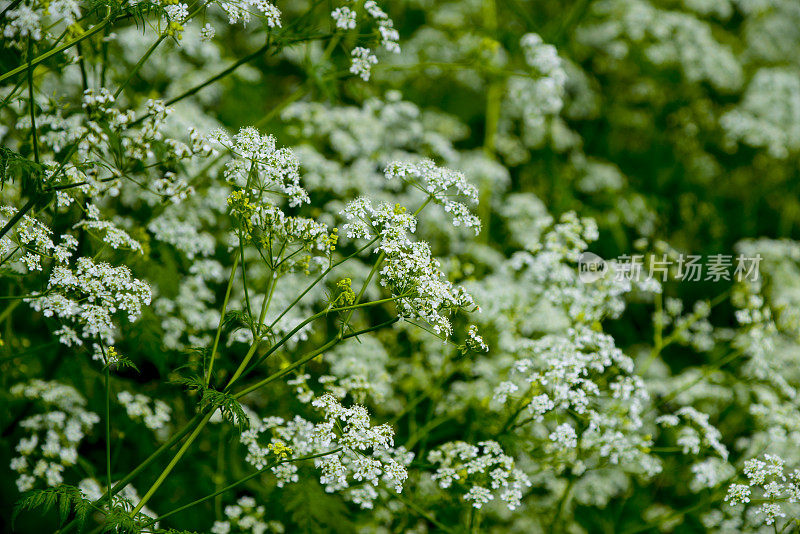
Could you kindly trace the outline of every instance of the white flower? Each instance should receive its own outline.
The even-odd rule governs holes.
[[[350,72],[361,77],[364,81],[368,81],[370,78],[372,66],[378,63],[377,57],[368,49],[363,47],[355,47],[351,53],[351,61]]]
[[[342,6],[335,9],[331,12],[331,16],[334,20],[337,28],[342,29],[355,29],[356,25],[356,12],[346,6]]]
[[[201,40],[204,41],[210,41],[214,38],[215,34],[215,29],[210,23],[206,23],[200,30]]]

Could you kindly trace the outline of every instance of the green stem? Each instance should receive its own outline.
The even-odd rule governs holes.
[[[36,126],[35,115],[34,87],[33,82],[33,68],[27,70],[30,115],[31,123],[31,132],[34,160],[36,164],[40,164],[40,159],[38,143],[38,135]],[[33,49],[32,39],[28,38],[28,57],[31,57]]]
[[[23,207],[15,213],[3,227],[0,231],[0,239],[6,235],[17,222],[23,218],[34,206],[36,202],[36,198],[32,197]]]
[[[163,40],[168,36],[165,32],[154,42],[136,64],[122,83],[118,86],[113,95],[115,99],[120,95],[123,90],[138,72]]]
[[[147,467],[157,459],[162,454],[173,446],[189,432],[200,419],[201,415],[197,414],[178,432],[162,445],[128,474],[116,483],[111,490],[112,495],[119,493],[122,490]],[[73,527],[77,525],[77,518],[58,530],[56,534],[63,534],[70,531]],[[100,502],[108,497],[107,492],[94,502]]]
[[[202,430],[208,423],[214,412],[214,410],[206,414],[162,472],[130,514],[133,518],[141,510],[163,483],[194,441],[199,435]],[[237,398],[287,373],[303,363],[297,362],[262,382],[234,396]],[[369,305],[374,305],[383,302],[396,300],[392,298],[359,305],[330,309],[325,312],[348,310]],[[339,342],[343,336],[339,335],[333,340],[313,353],[306,361],[307,361]],[[225,391],[229,389],[235,378],[239,376],[249,360],[247,356],[242,362],[234,375],[226,386]],[[249,354],[253,354],[258,343],[254,343]]]
[[[261,381],[246,388],[238,393],[234,394],[234,398],[238,399],[262,387],[287,374],[308,362],[320,354],[328,350],[338,343],[343,337],[340,332],[339,334],[323,346],[308,353],[292,364],[274,373]]]
[[[269,328],[272,329],[285,315],[287,313],[297,305],[303,297],[330,273],[333,269],[364,251],[378,240],[378,237],[375,237],[362,247],[355,252],[334,263],[327,268],[314,280],[290,303],[288,307],[281,312],[275,320],[270,324]]]
[[[28,62],[1,75],[0,76],[0,82],[1,82],[26,70],[34,67],[53,56],[60,53],[85,40],[103,30],[111,21],[110,16],[100,23],[88,30],[81,36],[57,47],[28,61]]]
[[[221,311],[221,313],[212,348],[208,370],[205,383],[207,387],[210,383],[214,361],[220,338],[226,312],[233,285],[238,264],[240,257],[240,255],[237,251],[231,271]]]
[[[166,518],[209,500],[214,498],[243,484],[261,475],[268,470],[278,465],[308,460],[334,454],[342,450],[340,446],[339,448],[324,452],[306,456],[278,461],[273,462],[259,470],[225,487],[218,490],[213,493],[172,510],[145,524],[142,528],[147,528],[158,522],[160,522]]]
[[[290,339],[301,329],[308,324],[322,317],[335,312],[348,311],[395,301],[399,297],[389,297],[391,298],[382,299],[365,303],[336,308],[329,308],[317,313],[303,321],[288,333],[278,342],[271,347],[254,365],[257,365],[275,352]],[[257,346],[257,341],[254,342],[236,373],[232,377],[224,391],[228,391],[233,384],[244,372],[244,368],[249,362]]]
[[[105,378],[105,385],[106,417],[105,426],[106,448],[106,463],[107,485],[107,489],[109,512],[112,508],[112,488],[111,465],[111,451],[110,428],[110,365],[108,361],[106,361]]]
[[[401,494],[397,494],[397,498],[416,513],[444,532],[453,533],[454,531],[439,521],[430,513],[421,508],[421,507]]]
[[[200,422],[181,447],[156,480],[151,486],[131,513],[131,517],[135,517],[150,499],[155,492],[160,487],[202,430],[208,423],[214,412],[212,411],[205,415]]]

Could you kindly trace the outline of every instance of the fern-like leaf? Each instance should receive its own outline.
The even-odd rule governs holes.
[[[207,387],[203,379],[196,376],[190,377],[181,377],[173,381],[182,385],[190,390],[198,391],[201,395],[200,402],[200,408],[204,411],[213,411],[220,409],[223,418],[235,425],[239,431],[243,431],[249,428],[249,419],[241,405],[233,395]]]
[[[29,491],[16,503],[12,516],[12,529],[18,515],[23,512],[38,509],[45,513],[57,506],[60,523],[64,523],[68,518],[73,509],[81,530],[85,522],[86,517],[92,506],[91,502],[86,499],[77,487],[63,484],[58,486],[46,489]]]

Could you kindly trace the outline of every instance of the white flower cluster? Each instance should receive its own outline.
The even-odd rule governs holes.
[[[371,239],[379,236],[378,249],[388,254],[395,254],[411,245],[408,235],[416,230],[416,219],[412,214],[408,213],[406,208],[398,204],[392,205],[385,202],[373,208],[371,201],[365,197],[360,197],[348,203],[342,213],[347,221],[343,228],[348,239]]]
[[[655,324],[661,324],[664,329],[672,327],[668,337],[669,341],[691,346],[699,352],[705,352],[715,347],[714,330],[708,319],[711,312],[710,302],[701,300],[694,303],[691,313],[681,315],[683,311],[683,301],[667,296],[664,300],[664,306],[662,311],[653,313],[653,320]]]
[[[169,297],[162,295],[154,301],[154,311],[162,320],[164,335],[162,341],[165,346],[174,350],[184,350],[190,347],[205,346],[211,342],[210,332],[219,325],[220,312],[215,306],[216,296],[210,285],[222,282],[225,277],[222,265],[215,260],[201,259],[194,261],[187,275],[182,279],[177,288],[177,294],[173,294]]]
[[[225,507],[224,512],[226,519],[222,521],[215,521],[210,530],[211,534],[281,534],[285,533],[285,527],[278,521],[266,519],[266,508],[262,505],[257,505],[256,500],[250,496],[242,496],[237,500],[235,505],[229,505]]]
[[[684,454],[698,455],[701,450],[701,446],[709,448],[715,452],[725,461],[728,457],[728,449],[721,443],[722,436],[718,429],[709,423],[709,416],[689,406],[685,406],[677,411],[674,415],[667,415],[656,418],[656,423],[668,428],[677,427],[682,419],[688,424],[681,427],[677,438],[677,443],[682,449]]]
[[[442,205],[445,211],[451,215],[453,223],[456,227],[462,226],[473,229],[476,235],[480,232],[480,219],[471,213],[467,205],[453,198],[464,197],[470,204],[478,204],[478,192],[476,187],[467,181],[463,173],[446,168],[437,166],[433,161],[426,159],[417,163],[402,161],[396,161],[389,164],[386,169],[385,174],[388,180],[400,179],[423,191],[436,203]]]
[[[214,238],[211,234],[200,229],[202,222],[196,211],[189,211],[181,210],[182,214],[175,211],[167,211],[151,220],[147,227],[157,240],[170,244],[185,254],[187,258],[193,259],[197,256],[209,256],[214,252],[215,244]]]
[[[254,15],[264,19],[269,28],[281,27],[281,12],[276,6],[265,0],[234,0],[230,1],[220,0],[217,3],[228,16],[230,25],[241,21],[244,26],[251,20],[251,16]]]
[[[333,19],[337,28],[347,30],[356,28],[356,22],[357,12],[346,6],[336,7],[330,14]]]
[[[40,380],[33,380],[27,383],[15,384],[10,391],[13,396],[41,404],[47,411],[24,418],[18,425],[27,433],[25,437],[21,438],[15,449],[19,455],[11,460],[11,469],[18,474],[16,483],[20,492],[32,490],[39,479],[49,486],[56,486],[62,483],[65,468],[76,464],[78,460],[78,447],[84,436],[100,420],[96,414],[85,409],[86,401],[75,388],[56,382],[48,382]]]
[[[171,409],[166,403],[159,399],[153,400],[145,395],[137,393],[135,394],[128,391],[122,391],[117,394],[117,399],[124,408],[131,419],[140,420],[144,423],[146,427],[152,430],[159,430],[164,428],[171,418]]]
[[[346,5],[337,7],[331,11],[331,16],[337,29],[344,30],[353,30],[357,27],[358,9],[362,7],[368,18],[376,24],[381,46],[386,50],[393,53],[400,53],[399,34],[394,27],[394,23],[387,13],[381,9],[374,0],[368,0],[361,6],[357,3],[351,3],[352,7]],[[378,59],[371,49],[363,46],[355,46],[351,52],[351,61],[350,72],[360,77],[365,81],[370,80],[372,66],[378,63]]]
[[[262,469],[272,461],[337,451],[315,459],[315,466],[321,470],[320,481],[328,492],[344,491],[346,497],[364,508],[371,508],[378,495],[376,488],[381,480],[399,492],[408,475],[406,468],[413,458],[413,454],[408,453],[402,448],[393,448],[393,430],[387,425],[372,426],[368,412],[363,406],[344,407],[332,394],[325,394],[311,403],[323,412],[324,422],[314,424],[298,416],[289,422],[279,417],[266,417],[257,425],[242,433],[241,442],[249,448],[246,460],[258,469]],[[295,464],[286,462],[272,468],[280,487],[299,480],[298,468]],[[259,438],[269,431],[271,438],[266,446],[261,445]]]
[[[76,0],[55,0],[44,5],[45,10],[34,4],[30,5],[26,3],[9,4],[10,9],[3,15],[5,19],[2,32],[5,45],[20,47],[27,44],[28,39],[35,41],[40,41],[51,36],[50,30],[58,28],[57,34],[61,31],[60,26],[67,27],[72,25],[81,15],[80,3]]]
[[[61,117],[62,109],[57,107],[52,112],[46,108],[37,118],[37,129],[41,130],[39,140],[42,148],[57,153],[75,142],[78,147],[72,158],[61,165],[52,160],[49,155],[44,156],[45,177],[49,185],[70,188],[57,191],[58,207],[67,207],[82,194],[93,200],[103,196],[120,197],[123,183],[135,184],[137,190],[147,191],[152,198],[146,198],[151,204],[166,198],[178,203],[193,191],[184,180],[168,176],[159,168],[166,162],[188,161],[196,157],[204,158],[214,154],[212,147],[194,128],[189,127],[185,142],[168,133],[168,119],[174,111],[159,100],[146,100],[142,118],[137,122],[134,109],[122,111],[115,106],[116,100],[111,92],[104,88],[96,91],[91,89],[84,91],[82,99],[83,114],[74,114],[65,119]],[[30,127],[30,118],[21,117],[19,127],[24,128]]]
[[[545,43],[538,34],[530,33],[523,36],[520,42],[527,64],[538,76],[534,78],[519,76],[512,76],[508,82],[507,106],[506,113],[516,113],[525,125],[525,135],[528,139],[528,144],[534,146],[538,145],[539,132],[543,132],[547,118],[558,115],[564,105],[567,76],[556,48],[552,45]]]
[[[452,332],[452,325],[446,314],[452,311],[463,310],[471,311],[477,309],[475,302],[463,287],[452,284],[441,271],[439,261],[433,257],[429,245],[423,242],[414,242],[396,254],[387,255],[386,263],[380,272],[382,285],[389,288],[394,296],[402,297],[397,301],[400,316],[408,320],[419,320],[430,324],[437,335],[449,336]]]
[[[351,61],[350,72],[358,76],[365,81],[369,81],[371,74],[371,69],[373,65],[377,64],[378,60],[376,56],[367,48],[361,47],[355,47],[351,53]]]
[[[42,271],[41,258],[53,258],[59,263],[64,263],[68,261],[77,247],[78,241],[72,236],[68,234],[62,235],[58,246],[53,242],[51,229],[36,218],[24,214],[13,230],[0,240],[0,262],[4,263],[9,262],[11,266],[20,268],[29,271]],[[17,209],[10,206],[0,206],[0,224],[4,224],[17,213]]]
[[[508,380],[500,383],[495,389],[493,401],[504,406],[514,396],[522,395],[520,409],[526,410],[533,421],[553,420],[557,423],[549,434],[545,446],[563,458],[575,463],[573,469],[588,459],[582,452],[593,450],[600,458],[606,458],[613,464],[626,464],[652,474],[660,469],[644,452],[651,443],[648,437],[639,432],[643,425],[641,417],[649,397],[642,379],[633,373],[633,361],[616,347],[612,337],[587,327],[577,327],[568,329],[566,335],[554,334],[535,340],[521,341],[518,348],[519,356],[512,366]],[[579,435],[576,426],[562,419],[571,415],[585,423]]]
[[[755,490],[759,496],[756,513],[764,524],[773,525],[777,520],[786,516],[784,509],[787,503],[797,503],[800,498],[800,470],[796,469],[788,474],[784,470],[784,461],[780,456],[765,454],[763,460],[753,458],[746,461],[743,470],[747,480],[746,484],[732,483],[724,500],[733,506],[742,505],[748,505]]]
[[[629,54],[631,49],[641,50],[647,60],[655,65],[665,67],[679,67],[688,81],[693,82],[707,81],[720,90],[733,91],[741,87],[743,76],[742,68],[729,46],[722,44],[715,38],[710,25],[690,14],[656,8],[649,0],[605,0],[592,7],[595,13],[603,17],[599,23],[584,26],[578,33],[578,39],[584,44],[605,49],[610,56],[620,59]]]
[[[407,209],[399,205],[381,204],[375,209],[368,199],[362,197],[349,203],[342,212],[348,222],[344,227],[347,237],[355,239],[380,238],[376,250],[386,254],[386,262],[380,273],[382,286],[389,288],[398,299],[397,303],[401,316],[410,320],[419,320],[431,324],[437,334],[448,336],[453,332],[450,320],[445,315],[448,311],[476,309],[475,301],[463,288],[450,282],[441,270],[439,261],[433,257],[428,243],[411,241],[409,234],[416,230],[415,216],[406,213]],[[435,166],[429,159],[418,164],[395,162],[386,167],[387,179],[401,178],[421,190],[433,201],[443,205],[445,210],[452,215],[454,226],[462,225],[479,229],[480,222],[463,203],[450,199],[449,194],[460,194],[471,199],[477,199],[477,190],[465,181],[463,174]],[[453,189],[457,193],[447,193]]]
[[[699,492],[705,489],[717,488],[720,484],[728,481],[735,475],[736,471],[732,465],[723,459],[715,457],[710,457],[695,463],[691,468],[694,477],[690,483],[690,489],[695,492]]]
[[[795,69],[777,68],[762,68],[757,71],[750,82],[739,105],[722,115],[719,122],[725,130],[730,143],[741,142],[752,147],[765,148],[775,158],[784,158],[800,150],[800,75]]]
[[[531,483],[527,476],[520,470],[516,468],[513,458],[505,454],[499,444],[494,441],[479,442],[476,446],[460,441],[446,443],[428,453],[427,460],[437,467],[433,477],[443,489],[450,488],[455,482],[463,494],[463,499],[479,510],[485,504],[497,498],[505,502],[509,510],[515,510],[520,504],[525,488],[530,487]]]
[[[60,265],[53,269],[45,292],[27,299],[33,309],[42,313],[46,317],[57,317],[65,323],[55,332],[62,343],[68,346],[83,345],[84,341],[93,342],[99,340],[107,346],[114,345],[116,329],[113,320],[114,315],[125,313],[129,322],[134,322],[141,315],[143,306],[149,305],[152,294],[147,283],[132,277],[129,269],[124,266],[114,267],[104,262],[95,263],[90,257],[77,258],[75,269]]]
[[[597,239],[598,231],[596,222],[588,218],[579,218],[573,211],[563,214],[558,223],[548,228],[552,223],[550,216],[528,220],[529,234],[526,238],[528,251],[517,252],[504,262],[496,274],[487,278],[484,283],[475,288],[469,286],[477,300],[505,314],[521,312],[529,306],[546,307],[550,312],[538,318],[554,325],[563,322],[590,325],[594,322],[617,317],[625,310],[624,296],[631,291],[633,283],[641,290],[651,292],[658,286],[657,282],[645,280],[629,280],[614,275],[616,268],[614,262],[609,262],[610,274],[591,284],[581,282],[576,264],[587,249],[589,243]],[[528,292],[522,296],[515,290],[516,284],[524,284]],[[514,210],[515,216],[520,211]]]
[[[85,228],[89,234],[97,233],[102,241],[114,249],[126,249],[143,254],[143,250],[141,244],[130,236],[126,231],[120,228],[112,222],[90,218],[77,222],[73,228]]]
[[[476,325],[471,325],[468,327],[467,334],[466,347],[473,352],[488,352],[489,348],[480,334]]]
[[[257,195],[257,199],[262,200],[263,193],[279,194],[288,197],[290,206],[296,206],[309,201],[308,195],[299,184],[300,177],[298,172],[299,162],[291,149],[285,148],[277,149],[274,136],[268,135],[262,136],[253,126],[241,129],[232,139],[223,130],[216,130],[210,134],[210,138],[231,151],[234,156],[226,165],[224,176],[229,183],[246,190],[248,194]]]

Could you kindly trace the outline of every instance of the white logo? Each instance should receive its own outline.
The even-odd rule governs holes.
[[[608,264],[599,256],[591,252],[586,251],[582,253],[578,261],[579,277],[580,280],[585,283],[593,283],[605,276],[609,269]]]

